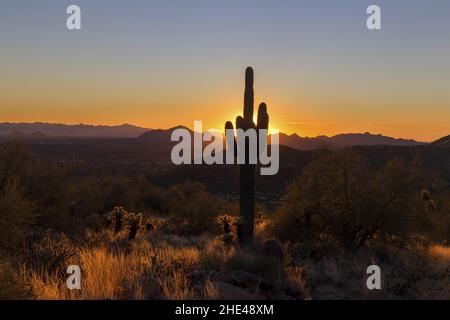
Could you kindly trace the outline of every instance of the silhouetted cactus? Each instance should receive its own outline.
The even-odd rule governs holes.
[[[220,237],[220,239],[225,247],[229,249],[232,245],[233,244],[234,236],[232,231],[231,226],[235,224],[235,218],[231,216],[225,215],[217,217],[217,222],[221,225],[223,233]]]
[[[233,224],[234,220],[234,218],[230,216],[226,215],[222,215],[224,216],[219,216],[217,219],[217,221],[220,225],[222,227],[223,233],[230,233],[231,231],[231,225]]]
[[[426,209],[428,213],[436,213],[436,206],[434,201],[431,197],[431,193],[427,190],[422,190],[421,193],[421,198],[426,204]]]
[[[138,231],[142,228],[142,213],[136,214],[131,212],[126,215],[125,219],[126,225],[129,231],[128,239],[130,240],[134,240]]]
[[[110,214],[111,220],[113,224],[114,228],[114,234],[115,234],[119,233],[122,229],[123,225],[123,221],[126,215],[128,214],[126,210],[122,207],[115,207],[111,213]]]
[[[245,141],[246,154],[245,157],[245,164],[239,164],[239,200],[241,223],[237,224],[239,241],[240,245],[247,244],[251,244],[253,240],[254,230],[255,197],[256,191],[255,182],[256,164],[249,164],[249,148],[248,141]],[[253,118],[254,111],[253,70],[250,66],[246,69],[245,82],[244,105],[243,116],[236,117],[236,128],[244,130],[251,129],[268,129],[269,117],[267,111],[267,107],[265,103],[260,103],[258,111],[257,124],[254,123]],[[225,125],[225,130],[234,129],[232,121],[228,121]],[[234,145],[234,150],[237,150],[237,144],[235,140]],[[258,134],[258,146],[260,145],[259,136]],[[258,150],[258,155],[262,150]]]

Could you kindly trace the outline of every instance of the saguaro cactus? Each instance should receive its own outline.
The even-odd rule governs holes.
[[[239,164],[239,195],[240,217],[240,222],[238,225],[239,244],[244,245],[251,244],[253,240],[254,230],[255,197],[256,193],[255,179],[256,169],[256,164],[249,164],[249,141],[245,141],[245,151],[246,149],[245,164]],[[261,103],[259,106],[256,125],[253,120],[254,108],[254,94],[253,85],[254,75],[252,67],[246,68],[245,82],[244,103],[243,116],[236,117],[236,128],[244,130],[253,129],[268,129],[269,117],[267,111],[267,107],[265,103]],[[230,129],[234,130],[233,123],[229,120],[225,125],[226,130]],[[237,149],[236,141],[233,149]],[[258,141],[258,146],[260,145],[260,141]],[[258,147],[258,156],[260,151]]]

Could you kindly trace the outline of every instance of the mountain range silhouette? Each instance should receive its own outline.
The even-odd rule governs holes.
[[[17,136],[21,136],[32,139],[43,139],[52,137],[107,138],[136,138],[136,140],[148,144],[170,144],[170,135],[173,130],[179,128],[185,128],[192,132],[191,130],[183,126],[179,126],[168,129],[152,129],[126,124],[115,126],[93,125],[79,124],[73,125],[37,122],[35,123],[0,123],[0,136],[6,137]],[[425,145],[426,143],[410,139],[395,138],[379,134],[367,133],[354,133],[338,134],[330,137],[323,135],[315,137],[302,137],[297,134],[290,134],[280,133],[280,144],[299,150],[311,150],[323,148],[334,149],[360,145],[365,146],[379,145],[398,146],[410,146]],[[446,136],[432,143],[432,144],[444,146],[450,146],[450,136]]]

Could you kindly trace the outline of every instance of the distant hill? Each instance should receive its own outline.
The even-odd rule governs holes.
[[[26,135],[27,137],[38,138],[42,138],[46,136],[46,135],[39,131],[35,131],[35,132],[30,133]]]
[[[81,124],[77,125],[54,124],[48,123],[0,123],[0,136],[9,137],[20,136],[32,139],[43,139],[53,137],[111,138],[136,138],[136,142],[151,144],[171,144],[170,139],[173,129],[182,128],[188,129],[192,134],[192,130],[182,126],[178,126],[170,129],[157,129],[153,130],[126,124],[118,126],[98,126]],[[339,149],[344,147],[361,145],[362,146],[384,145],[391,146],[411,146],[424,145],[425,143],[404,139],[397,139],[379,134],[359,133],[340,134],[330,137],[326,136],[308,137],[301,137],[296,134],[288,135],[280,132],[280,144],[296,149],[304,151],[314,150],[323,148],[330,149]],[[435,144],[450,144],[450,136],[437,140]]]
[[[171,136],[172,132],[176,129],[188,129],[192,136],[193,131],[183,126],[178,126],[173,128],[167,129],[157,129],[145,132],[135,139],[140,142],[144,142],[150,144],[170,144],[171,142]]]
[[[58,124],[35,122],[37,123],[0,123],[0,136],[23,136],[31,138],[56,137],[74,137],[107,138],[133,138],[137,137],[143,133],[148,131],[151,129],[138,127],[133,125],[125,124],[118,126],[98,126],[81,124],[75,125]]]
[[[296,134],[288,135],[280,132],[279,140],[281,145],[288,146],[295,149],[305,151],[315,150],[324,148],[329,149],[338,149],[351,146],[372,146],[376,145],[399,146],[413,146],[424,145],[427,143],[418,142],[414,140],[398,139],[381,135],[376,135],[368,133],[360,134],[356,133],[335,135],[334,137],[321,136],[309,138],[310,137],[301,137]],[[188,128],[181,126],[165,130],[153,130],[143,134],[137,138],[139,141],[154,144],[159,144],[170,143],[171,134],[174,129],[181,128]],[[192,133],[192,130],[188,129]]]
[[[450,147],[450,135],[443,137],[431,143],[434,145],[444,147]]]
[[[280,144],[285,145],[300,150],[313,150],[322,148],[331,149],[338,149],[351,146],[372,146],[376,145],[399,146],[410,146],[425,145],[425,143],[409,139],[399,139],[386,136],[379,134],[371,134],[367,132],[365,133],[358,133],[340,134],[330,137],[326,136],[308,137],[301,137],[296,134],[288,135],[280,133]]]

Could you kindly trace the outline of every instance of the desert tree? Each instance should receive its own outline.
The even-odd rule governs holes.
[[[421,206],[420,190],[426,185],[433,184],[430,178],[424,173],[422,168],[414,161],[407,162],[400,159],[391,159],[383,165],[377,167],[368,164],[360,154],[352,149],[346,149],[341,151],[331,153],[318,158],[305,167],[302,175],[288,187],[283,203],[277,214],[276,223],[280,237],[316,241],[325,235],[332,237],[344,247],[351,250],[355,250],[363,246],[371,239],[382,236],[404,237],[420,231],[420,222],[423,217],[423,210],[418,210]]]

